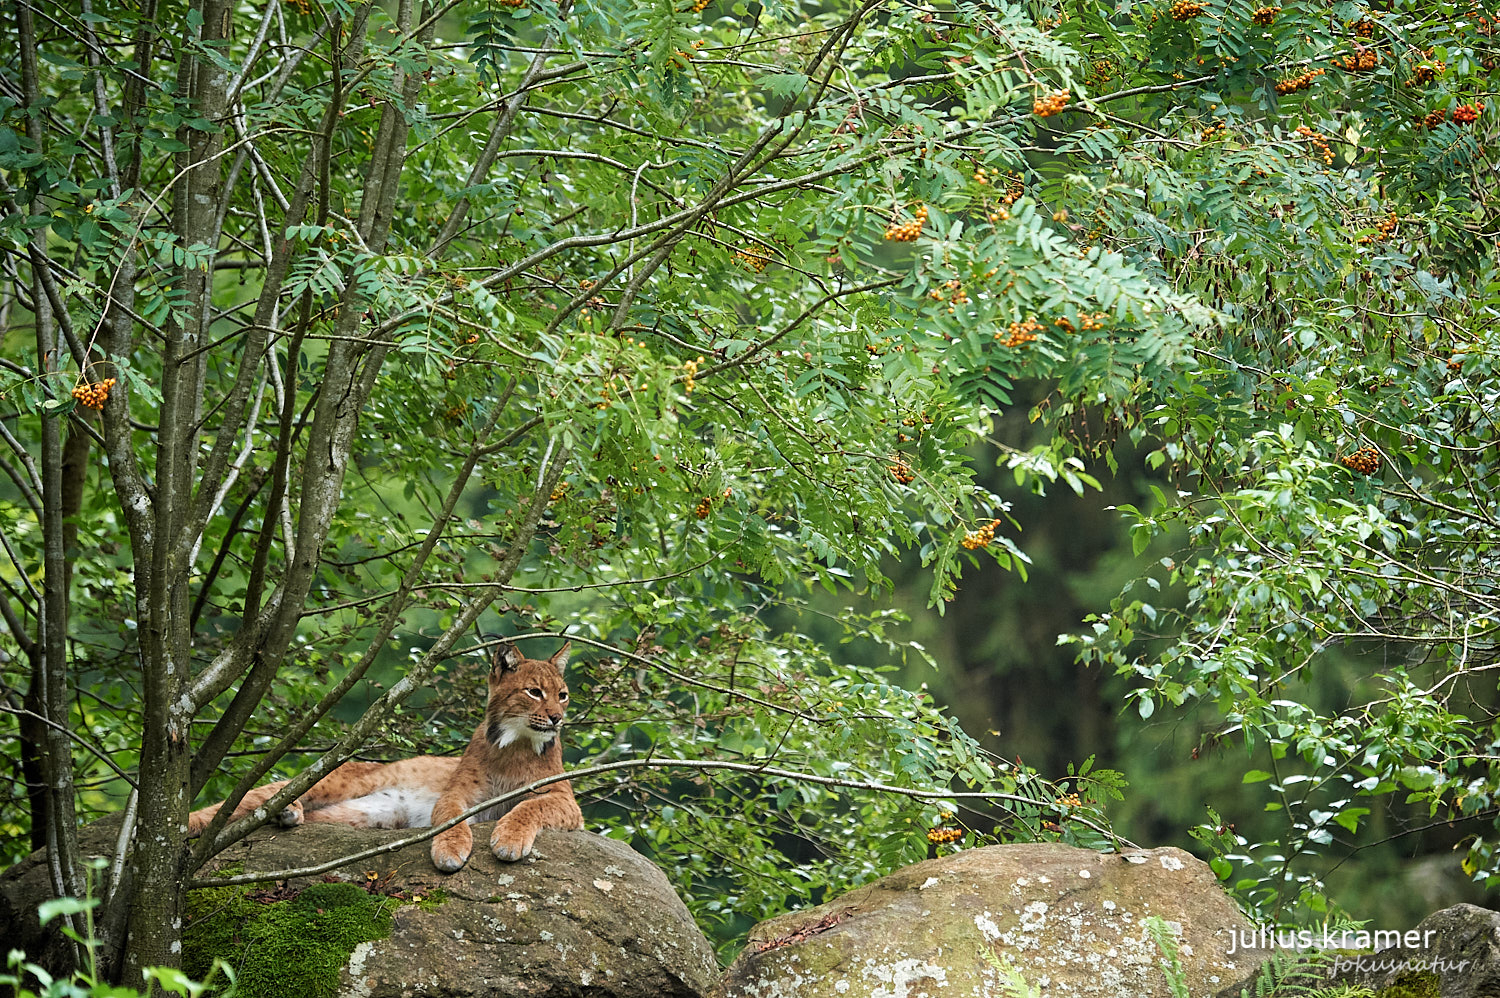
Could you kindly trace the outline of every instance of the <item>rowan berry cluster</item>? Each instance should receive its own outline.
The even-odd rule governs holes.
[[[1327,165],[1331,165],[1334,160],[1334,155],[1327,141],[1327,136],[1322,133],[1312,130],[1309,126],[1302,125],[1295,130],[1295,134],[1308,140],[1309,144],[1316,150],[1318,157]]]
[[[1070,99],[1070,92],[1064,89],[1060,89],[1035,99],[1033,106],[1033,113],[1039,117],[1048,117],[1059,113],[1064,110]]]
[[[1415,119],[1417,125],[1422,128],[1429,130],[1435,128],[1443,123],[1447,120],[1447,110],[1442,108],[1438,108],[1431,111],[1422,117]]]
[[[995,532],[999,524],[999,520],[994,520],[989,523],[981,526],[977,530],[966,532],[960,544],[966,549],[973,550],[986,547],[993,541]]]
[[[695,57],[696,51],[706,43],[702,39],[694,42],[689,50],[676,49],[668,59],[669,64],[679,70],[686,70]]]
[[[734,255],[735,262],[756,273],[762,273],[770,263],[767,248],[751,243],[746,243],[737,249]]]
[[[1406,82],[1407,86],[1417,86],[1429,84],[1445,71],[1446,67],[1442,61],[1431,61],[1421,63],[1413,68],[1412,75]]]
[[[913,241],[918,238],[928,216],[928,211],[925,205],[918,205],[913,213],[913,219],[899,224],[893,221],[885,230],[884,239],[892,241]]]
[[[72,397],[77,400],[79,404],[89,409],[98,410],[102,409],[109,396],[111,388],[117,383],[115,378],[107,378],[97,383],[80,383],[71,390]]]
[[[1366,446],[1340,458],[1341,463],[1346,467],[1352,470],[1365,475],[1374,475],[1380,470],[1381,462],[1379,452],[1372,447]]]
[[[1398,220],[1396,213],[1392,213],[1376,223],[1376,232],[1362,235],[1357,242],[1363,246],[1387,239],[1397,230]]]
[[[915,474],[905,460],[898,456],[886,469],[893,479],[900,484],[907,485],[915,480]]]
[[[607,303],[603,297],[595,295],[588,298],[579,312],[579,319],[588,319],[593,312],[601,311],[607,307]],[[472,342],[477,342],[477,336],[475,338]]]
[[[1453,109],[1453,119],[1456,123],[1465,124],[1476,121],[1485,108],[1485,104],[1476,101],[1472,104],[1462,104]]]
[[[1174,0],[1169,10],[1171,18],[1178,21],[1187,21],[1201,16],[1205,10],[1205,4],[1196,0]]]
[[[1117,69],[1115,63],[1109,59],[1098,59],[1092,63],[1089,74],[1084,79],[1085,85],[1096,87],[1113,80]]]
[[[694,0],[694,3],[690,6],[690,11],[695,14],[700,13],[707,8],[711,0]]]
[[[928,830],[926,834],[927,840],[934,845],[949,844],[960,841],[964,835],[964,830],[957,828],[935,827]]]
[[[1221,120],[1216,120],[1203,130],[1201,134],[1201,141],[1206,142],[1227,136],[1228,132],[1227,124]]]
[[[560,482],[552,491],[549,497],[549,501],[556,504],[564,498],[571,487],[571,483],[565,482]]]
[[[1455,355],[1446,362],[1446,367],[1448,371],[1454,374],[1461,373],[1465,355],[1461,354]]]
[[[1271,26],[1281,11],[1281,7],[1277,6],[1262,6],[1253,11],[1251,19],[1252,24],[1264,26]]]
[[[1018,322],[1011,322],[1005,331],[996,333],[995,338],[1004,346],[1010,348],[1020,347],[1038,340],[1038,331],[1042,328],[1042,324],[1032,319]]]
[[[693,511],[696,518],[701,520],[706,519],[711,515],[714,504],[728,500],[732,495],[732,488],[726,486],[719,495],[701,497],[695,506]]]
[[[1369,38],[1373,37],[1375,25],[1371,19],[1366,18],[1352,24],[1352,28],[1355,35],[1362,38]]]
[[[1094,313],[1080,313],[1079,318],[1083,331],[1092,331],[1102,329],[1107,316],[1103,311]],[[1075,326],[1067,317],[1060,317],[1054,320],[1054,325],[1069,333],[1076,332]]]
[[[1356,45],[1354,54],[1334,57],[1331,61],[1333,65],[1350,72],[1359,72],[1373,69],[1379,62],[1379,53],[1373,48]]]
[[[935,301],[944,301],[952,303],[968,303],[970,299],[958,280],[949,280],[942,283],[941,288],[933,288],[928,293],[928,297]]]
[[[1004,176],[1005,191],[1000,197],[1001,204],[1006,207],[1011,206],[1025,194],[1025,182],[1019,174],[1014,172],[1007,172]],[[1002,209],[998,212],[1001,220],[1009,218],[1008,213]],[[991,221],[997,221],[992,216]],[[992,172],[989,176],[996,176]]]
[[[700,356],[695,359],[690,359],[683,362],[683,366],[685,374],[684,381],[684,393],[690,395],[695,391],[695,380],[698,369],[704,362],[704,357]]]
[[[460,402],[449,406],[444,410],[442,414],[444,418],[452,422],[459,422],[466,416],[469,410],[469,406],[467,402]]]
[[[1309,89],[1318,77],[1325,75],[1326,71],[1320,68],[1307,71],[1297,76],[1287,77],[1277,82],[1275,88],[1277,95],[1285,95]]]

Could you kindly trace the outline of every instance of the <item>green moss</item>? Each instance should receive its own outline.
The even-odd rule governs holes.
[[[1430,971],[1406,971],[1398,976],[1392,983],[1378,992],[1377,998],[1440,998],[1441,980],[1438,975]]]
[[[314,884],[293,898],[265,903],[243,888],[209,888],[188,894],[183,941],[183,968],[189,975],[202,980],[216,958],[222,958],[236,971],[239,998],[282,998],[293,995],[309,998],[330,998],[337,988],[340,973],[357,944],[389,936],[395,900],[370,894],[357,885],[346,883]]]
[[[445,903],[448,899],[447,892],[441,888],[437,888],[424,895],[418,896],[412,900],[418,909],[425,912],[430,911]]]

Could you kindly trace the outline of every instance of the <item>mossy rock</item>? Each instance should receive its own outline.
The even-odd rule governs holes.
[[[335,998],[474,998],[504,995],[510,998],[701,998],[719,973],[711,948],[661,870],[624,843],[585,832],[542,831],[532,856],[515,864],[498,861],[487,848],[491,825],[473,826],[478,847],[465,868],[451,875],[434,870],[425,841],[347,864],[329,875],[349,880],[342,885],[297,878],[280,889],[298,896],[266,905],[241,890],[197,892],[187,929],[196,969],[204,969],[216,954],[241,970],[242,995]],[[237,864],[247,871],[275,871],[315,865],[411,835],[409,830],[359,829],[332,823],[261,830],[227,850],[201,875],[214,877],[222,864]],[[400,895],[399,900],[366,893],[370,883]],[[250,925],[267,910],[275,912],[268,927]],[[198,946],[198,933],[213,944]]]
[[[1161,969],[1162,953],[1152,927],[1174,936],[1190,994],[1205,996],[1252,979],[1262,959],[1228,954],[1231,936],[1252,930],[1204,862],[1173,848],[1106,855],[1058,844],[1036,843],[974,849],[912,865],[815,907],[780,916],[751,929],[750,944],[727,970],[715,998],[983,998],[1009,993],[1017,977],[1042,993],[1090,998],[1169,998],[1174,990]]]
[[[399,902],[392,898],[373,894],[352,883],[318,883],[285,900],[265,900],[256,891],[237,887],[213,888],[190,892],[186,903],[183,944],[183,969],[195,979],[207,979],[215,960],[222,960],[235,972],[240,998],[283,998],[292,994],[309,998],[333,998],[343,969],[358,944],[389,937],[393,911]]]
[[[1441,981],[1437,974],[1429,971],[1403,973],[1390,985],[1382,989],[1376,994],[1376,998],[1441,998]]]
[[[1334,960],[1327,983],[1367,987],[1377,998],[1496,998],[1500,993],[1500,913],[1469,904],[1460,904],[1433,913],[1404,935],[1420,941],[1420,945],[1395,946],[1370,953],[1353,954]]]

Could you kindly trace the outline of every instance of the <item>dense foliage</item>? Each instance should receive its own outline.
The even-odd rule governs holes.
[[[269,774],[301,774],[288,796],[340,758],[455,749],[477,713],[481,674],[461,652],[479,629],[576,643],[574,761],[651,757],[748,761],[859,783],[1010,795],[982,824],[999,836],[1107,842],[1096,808],[1116,789],[1113,773],[1081,773],[1060,787],[992,757],[928,700],[794,632],[768,629],[766,609],[846,586],[882,588],[894,554],[915,547],[939,608],[973,558],[1025,571],[1006,502],[974,482],[975,448],[994,446],[1020,482],[1086,489],[1085,456],[1128,429],[1182,487],[1138,514],[1141,546],[1174,518],[1189,521],[1192,544],[1140,584],[1188,587],[1186,613],[1131,592],[1082,640],[1086,657],[1140,674],[1139,711],[1210,698],[1228,719],[1221,737],[1271,745],[1288,825],[1284,864],[1359,831],[1360,799],[1411,791],[1456,816],[1493,817],[1485,670],[1495,665],[1493,224],[1483,110],[1492,22],[1431,3],[1280,8],[1218,3],[1036,5],[465,0],[438,6],[159,0],[101,11],[82,1],[15,8],[0,92],[0,252],[4,252],[1,636],[18,782],[6,824],[51,847],[59,890],[79,892],[74,817],[129,805],[102,930],[130,967],[169,961],[181,891],[196,865],[249,829],[216,827],[185,852],[179,825],[191,801],[238,793]],[[679,768],[584,787],[591,820],[653,852],[726,939],[751,920],[926,854],[957,802]],[[1332,647],[1366,640],[1401,650],[1328,711],[1295,695]],[[1021,449],[989,435],[1018,378],[1050,380],[1043,444]],[[892,618],[844,615],[847,634],[891,641]],[[1161,656],[1134,646],[1149,631],[1169,639]]]
[[[1481,11],[1441,4],[1396,4],[1382,10],[1338,3],[1307,10],[1260,8],[1252,13],[1208,5],[1192,17],[1158,19],[1152,36],[1191,46],[1204,66],[1230,64],[1188,101],[1161,107],[1159,155],[1126,156],[1108,189],[1093,183],[1111,232],[1155,256],[1161,278],[1236,320],[1226,336],[1197,345],[1194,367],[1138,398],[1133,438],[1156,443],[1146,463],[1167,470],[1179,490],[1142,509],[1125,506],[1138,554],[1163,531],[1179,542],[1079,638],[1085,660],[1110,664],[1140,680],[1131,698],[1144,719],[1164,705],[1212,705],[1220,717],[1193,752],[1216,756],[1227,743],[1252,749],[1242,781],[1270,788],[1260,806],[1285,818],[1272,841],[1251,842],[1215,813],[1198,833],[1251,903],[1286,919],[1293,901],[1317,914],[1328,906],[1315,871],[1378,842],[1446,826],[1468,853],[1462,869],[1476,879],[1497,882],[1494,670],[1500,663],[1495,503],[1500,484],[1497,363],[1494,175],[1488,152],[1495,22]]]

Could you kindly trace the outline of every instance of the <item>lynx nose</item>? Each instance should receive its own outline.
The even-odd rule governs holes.
[[[551,724],[554,728],[560,725],[563,719],[563,715],[560,713],[550,713],[548,717]]]

